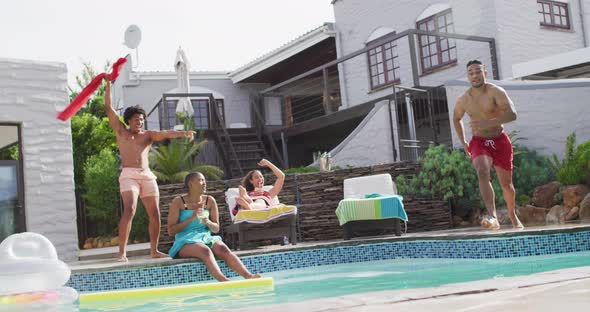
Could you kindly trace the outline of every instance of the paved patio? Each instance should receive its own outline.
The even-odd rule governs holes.
[[[486,230],[479,227],[463,228],[448,230],[405,234],[399,237],[394,236],[365,237],[352,239],[347,241],[341,239],[324,241],[300,242],[296,245],[289,245],[285,246],[277,245],[264,246],[253,249],[236,251],[236,254],[241,257],[262,254],[320,248],[387,242],[421,240],[469,239],[503,237],[526,235],[534,235],[572,231],[585,231],[590,230],[590,224],[567,224],[564,225],[529,227],[521,231],[506,227],[497,231]],[[68,263],[73,273],[78,273],[113,270],[177,264],[196,261],[192,259],[174,259],[169,258],[153,259],[149,256],[149,243],[129,245],[128,249],[129,263],[118,263],[115,258],[118,248],[113,247],[85,250],[81,251],[80,256],[85,258],[98,257],[99,259],[84,260]]]

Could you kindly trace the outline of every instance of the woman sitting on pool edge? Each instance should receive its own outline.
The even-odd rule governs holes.
[[[236,196],[236,206],[233,208],[232,213],[235,217],[240,209],[249,210],[256,210],[268,208],[274,205],[272,198],[278,195],[282,189],[285,178],[285,174],[281,170],[266,159],[262,159],[257,165],[270,168],[277,178],[272,188],[268,192],[263,190],[264,182],[264,177],[259,170],[252,170],[243,178],[239,187],[239,196]]]
[[[262,277],[258,274],[251,274],[240,260],[223,242],[220,236],[211,235],[211,232],[218,233],[220,229],[218,207],[215,199],[211,196],[203,194],[206,190],[206,180],[203,174],[198,172],[188,173],[185,179],[185,185],[188,190],[188,195],[175,197],[170,205],[168,219],[168,235],[175,235],[175,241],[168,254],[173,258],[197,258],[203,261],[211,275],[220,282],[229,280],[221,271],[216,261],[215,256],[223,260],[233,270],[246,279]]]

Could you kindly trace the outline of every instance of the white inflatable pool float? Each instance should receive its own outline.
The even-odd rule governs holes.
[[[78,296],[76,290],[64,286],[70,278],[71,271],[65,263],[58,259],[56,250],[52,243],[45,237],[36,233],[27,232],[11,235],[0,244],[0,304],[8,304],[32,302],[57,303],[71,303],[77,300]]]

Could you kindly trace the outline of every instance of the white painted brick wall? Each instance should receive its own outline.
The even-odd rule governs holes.
[[[332,160],[332,164],[344,167],[349,166],[367,166],[394,162],[393,153],[393,149],[391,141],[391,133],[388,113],[387,102],[380,102],[375,107],[351,135],[331,152]],[[393,122],[394,140],[398,142],[397,132],[398,134],[397,124]],[[393,121],[397,120],[395,108],[392,112]],[[399,147],[396,142],[396,152],[399,156]]]
[[[510,77],[512,64],[528,60],[582,47],[582,34],[577,1],[570,0],[570,14],[573,26],[573,31],[561,31],[549,30],[540,26],[535,0],[518,1],[510,0],[399,0],[395,1],[383,0],[342,0],[334,3],[334,11],[337,31],[340,37],[340,57],[366,46],[366,41],[374,30],[383,27],[389,27],[399,32],[415,27],[416,20],[420,14],[432,4],[443,3],[449,4],[452,10],[456,33],[496,38],[496,42],[501,79]],[[370,92],[366,54],[344,62],[344,78],[340,86],[346,89],[348,103],[344,106],[354,106],[392,92],[389,90]],[[432,86],[440,85],[447,81],[465,77],[465,64],[469,59],[480,58],[491,71],[489,46],[484,43],[457,40],[458,65],[420,78],[421,85]],[[397,44],[400,51],[401,79],[402,85],[413,85],[409,52],[408,39],[404,38]],[[590,0],[583,0],[587,7],[590,8]]]
[[[565,0],[569,5],[571,30],[561,30],[539,26],[540,16],[536,1],[495,0],[497,13],[497,40],[501,77],[504,79],[512,77],[512,65],[551,55],[583,48],[583,33],[578,4],[578,0]],[[587,8],[590,8],[590,0],[582,0]]]
[[[566,137],[575,130],[578,144],[590,139],[590,118],[587,99],[590,98],[590,78],[582,80],[567,80],[536,82],[528,81],[496,81],[495,83],[505,88],[509,96],[515,104],[518,115],[517,121],[506,124],[505,131],[519,130],[518,136],[525,139],[518,143],[549,156],[555,154],[562,158],[564,154]],[[446,86],[449,111],[453,111],[457,98],[463,94],[468,87],[467,83],[463,81],[452,81]],[[471,139],[471,132],[468,126],[469,118],[465,116],[463,121],[466,129],[466,139]],[[453,146],[459,147],[460,143],[452,126],[452,131]],[[449,119],[452,125],[452,114]]]
[[[9,59],[0,59],[0,122],[20,123],[22,127],[22,139],[24,170],[26,230],[43,234],[55,245],[60,259],[67,261],[77,260],[78,247],[71,132],[69,122],[63,122],[56,119],[57,112],[62,110],[69,103],[67,91],[67,72],[65,64],[38,62]]]

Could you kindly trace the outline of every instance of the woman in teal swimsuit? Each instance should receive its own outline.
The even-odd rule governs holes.
[[[244,278],[257,278],[261,275],[250,273],[240,260],[222,241],[221,236],[211,235],[220,231],[218,207],[214,198],[203,194],[206,189],[206,181],[204,175],[198,172],[194,172],[187,175],[185,179],[185,185],[189,191],[187,195],[175,197],[170,206],[168,218],[168,235],[175,235],[175,241],[168,254],[173,258],[197,258],[203,261],[211,275],[220,282],[229,280],[221,271],[214,257],[222,259],[228,266]]]

